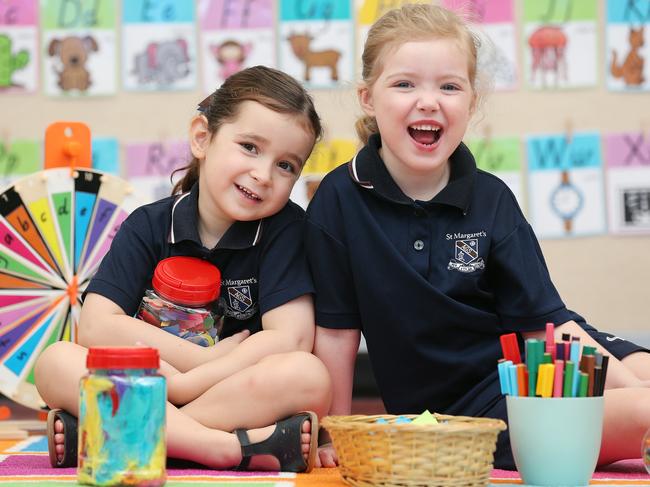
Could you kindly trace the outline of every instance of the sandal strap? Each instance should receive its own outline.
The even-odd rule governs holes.
[[[247,449],[250,445],[250,440],[247,433],[246,429],[236,429],[235,433],[241,446],[242,459],[239,465],[234,470],[246,470],[250,463],[251,459],[251,455],[247,454]]]

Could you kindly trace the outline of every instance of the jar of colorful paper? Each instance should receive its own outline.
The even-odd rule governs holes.
[[[156,267],[152,281],[152,289],[146,291],[139,308],[136,317],[175,335],[202,346],[213,346],[218,340],[218,329],[215,325],[215,317],[211,310],[212,303],[220,296],[221,274],[216,266],[204,260],[192,257],[176,256],[161,260]]]
[[[144,347],[91,347],[87,357],[88,373],[80,380],[79,439],[77,478],[78,483],[99,486],[129,485],[143,487],[155,487],[164,485],[166,481],[166,449],[165,432],[166,386],[164,378],[156,372],[159,367],[159,355],[156,349]]]

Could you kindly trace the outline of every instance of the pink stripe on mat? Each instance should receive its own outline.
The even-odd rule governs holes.
[[[38,455],[28,455],[12,454],[0,461],[0,477],[5,476],[16,476],[39,475],[51,476],[68,475],[76,475],[76,468],[62,468],[54,469],[50,465],[48,456]],[[290,476],[289,474],[278,472],[230,471],[232,470],[225,471],[205,469],[187,468],[188,469],[171,468],[167,470],[168,477],[188,477],[192,476],[203,477],[207,476],[214,477],[241,477],[242,479],[252,477],[262,477],[271,479]]]
[[[605,466],[599,468],[594,474],[593,479],[596,480],[606,479],[629,480],[646,480],[650,485],[650,476],[645,469],[641,459],[630,459],[621,461]],[[495,480],[508,479],[521,479],[517,471],[494,469],[491,474],[490,478]]]

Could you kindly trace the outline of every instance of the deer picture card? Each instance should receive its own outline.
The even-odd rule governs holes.
[[[38,65],[38,0],[8,0],[0,3],[0,97],[4,94],[31,93],[37,91],[39,74]]]
[[[635,132],[608,134],[605,138],[605,159],[607,167],[607,201],[610,232],[616,234],[650,234],[650,138],[647,133]]]
[[[525,78],[529,87],[533,89],[551,90],[593,87],[598,85],[597,55],[598,51],[597,17],[598,11],[598,0],[523,0],[523,42]]]
[[[274,0],[201,0],[198,4],[198,18],[200,23],[202,71],[203,89],[206,94],[212,92],[229,76],[247,67],[258,65],[276,67]]]
[[[354,53],[354,27],[350,2],[337,0],[278,0],[279,18],[279,68],[303,82],[308,88],[323,88],[350,87],[350,83],[353,79]]]
[[[603,167],[601,149],[601,139],[599,134],[586,132],[567,134],[537,135],[528,137],[526,142],[528,166],[528,197],[529,218],[538,238],[558,238],[604,234],[606,227]]]
[[[116,0],[95,1],[69,0],[41,0],[41,54],[44,93],[53,96],[101,96],[115,94],[117,90],[116,15]]]
[[[650,90],[650,0],[634,1],[615,1],[609,0],[607,4],[605,62],[605,74],[608,89],[615,91],[629,91],[633,92]]]
[[[192,90],[196,88],[198,78],[195,13],[195,6],[193,0],[162,0],[154,2],[146,0],[131,0],[122,3],[122,81],[124,90],[139,91],[165,91]]]

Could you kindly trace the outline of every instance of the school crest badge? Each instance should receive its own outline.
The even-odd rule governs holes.
[[[233,286],[227,288],[228,292],[228,296],[230,308],[238,312],[242,313],[248,310],[252,306],[253,302],[251,297],[250,286],[246,285],[247,286]]]
[[[454,270],[465,273],[473,272],[479,269],[485,269],[485,264],[483,259],[479,257],[478,239],[458,239],[454,241],[454,258],[449,261],[448,270]]]

